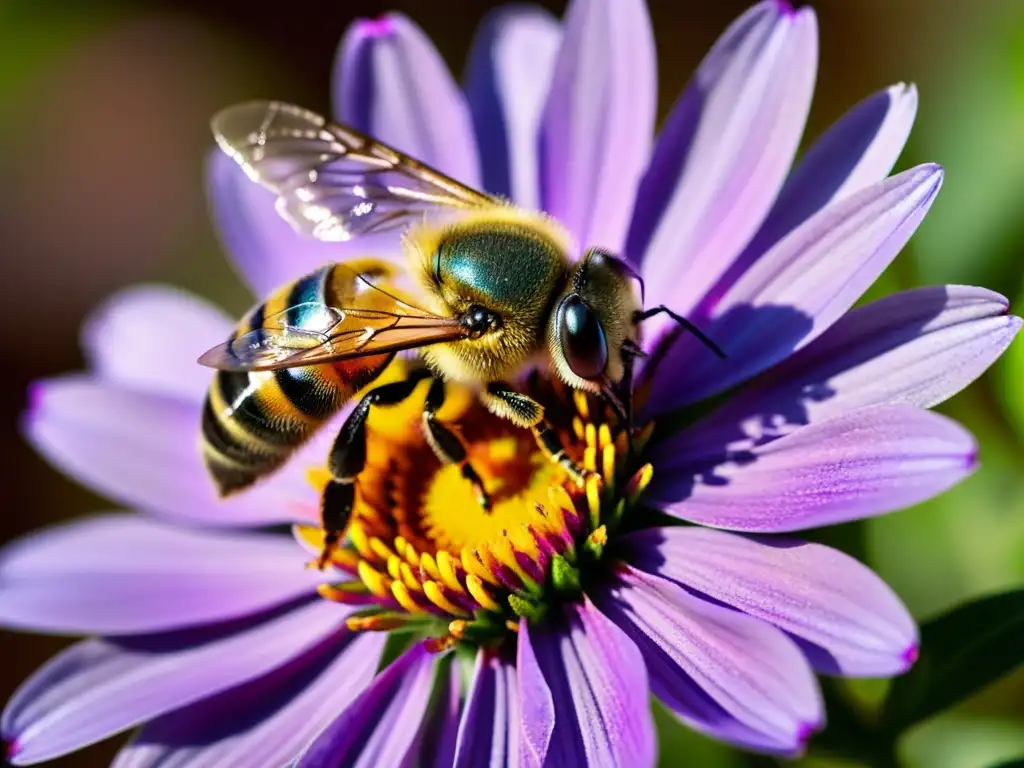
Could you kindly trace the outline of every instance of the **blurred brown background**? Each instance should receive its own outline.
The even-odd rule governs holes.
[[[24,445],[16,429],[29,381],[80,367],[76,330],[84,315],[109,292],[137,281],[164,280],[182,284],[239,312],[248,300],[219,253],[205,210],[201,160],[211,144],[206,121],[217,108],[250,97],[276,97],[328,112],[330,67],[343,30],[353,18],[401,9],[420,23],[458,74],[478,20],[497,3],[474,0],[423,1],[313,0],[283,3],[271,14],[244,0],[138,0],[134,3],[7,0],[0,8],[0,295],[8,320],[1,381],[3,492],[0,542],[53,522],[103,508],[105,504],[51,470]],[[1020,287],[1024,172],[1024,4],[1013,0],[822,0],[816,3],[821,33],[820,72],[808,135],[815,135],[862,96],[897,81],[916,81],[922,93],[917,125],[899,167],[930,159],[947,165],[946,187],[910,249],[887,276],[880,291],[930,282],[974,282],[1017,296]],[[1008,481],[1019,469],[1021,409],[1016,403],[1024,366],[1011,362],[949,409],[980,434],[987,467],[966,491],[939,505],[900,514],[870,530],[872,562],[921,616],[945,607],[957,599],[1020,581],[1024,549],[1018,486]],[[907,746],[913,764],[969,767],[1024,750],[1019,703],[1024,684],[1018,679],[1003,682],[957,716],[954,741],[942,742],[941,728]],[[659,52],[661,109],[664,114],[715,37],[749,4],[746,0],[652,0],[650,5]],[[0,701],[65,641],[20,635],[0,635]],[[60,761],[67,766],[106,765],[118,740]],[[689,745],[715,764],[733,764],[730,752]],[[559,14],[565,2],[543,2]]]

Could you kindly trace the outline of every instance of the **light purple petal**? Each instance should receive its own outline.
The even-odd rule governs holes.
[[[202,462],[199,446],[200,403],[164,395],[138,392],[77,375],[35,383],[31,396],[32,403],[23,423],[26,435],[35,448],[59,469],[99,493],[123,504],[179,520],[215,525],[256,525],[296,521],[315,522],[318,518],[316,493],[303,477],[305,469],[312,465],[309,452],[293,458],[287,467],[251,490],[220,500]],[[303,450],[314,451],[318,465],[323,463],[327,450],[320,441]]]
[[[565,606],[565,617],[550,617],[541,625],[531,629],[529,640],[541,673],[554,702],[554,726],[543,764],[551,766],[588,765],[654,765],[656,757],[656,742],[649,702],[649,689],[643,657],[624,632],[605,616],[587,599],[584,603]],[[524,710],[535,689],[526,687],[526,679],[520,674],[521,706]]]
[[[916,113],[918,100],[916,86],[901,83],[871,95],[852,108],[808,149],[787,179],[771,211],[754,237],[730,268],[725,280],[736,279],[775,243],[820,209],[886,177],[895,163],[909,135]]]
[[[923,218],[941,186],[942,170],[936,165],[923,165],[877,183],[817,213],[777,244],[717,299],[703,330],[723,348],[729,357],[720,359],[689,335],[679,335],[654,373],[649,409],[662,411],[707,397],[766,369],[812,341],[847,311],[899,252]]]
[[[275,196],[248,178],[236,162],[218,150],[212,152],[207,163],[207,190],[212,216],[220,240],[240,275],[258,299],[264,299],[277,288],[330,262],[342,262],[355,258],[371,256],[396,264],[404,264],[398,234],[361,237],[354,243],[322,242],[298,233],[274,210]]]
[[[491,193],[501,195],[528,209],[540,209],[537,133],[561,39],[560,24],[543,9],[527,6],[510,6],[497,8],[486,16],[475,39],[469,61],[466,90],[480,152],[484,188]]]
[[[817,21],[811,8],[794,11],[788,4],[770,0],[755,6],[733,23],[707,55],[662,130],[638,194],[626,252],[642,266],[651,306],[664,303],[686,315],[718,280],[761,225],[784,182],[798,146],[812,98],[817,64]]]
[[[981,288],[958,286],[934,286],[899,293],[850,311],[812,343],[778,365],[707,417],[658,450],[662,455],[671,454],[677,463],[686,454],[695,462],[724,448],[736,451],[746,442],[748,447],[860,407],[903,403],[929,409],[960,391],[984,372],[999,357],[1020,329],[1022,319],[1008,314],[1008,302],[1004,297]]]
[[[210,383],[211,371],[195,362],[203,352],[226,339],[235,325],[225,313],[198,297],[180,289],[161,285],[138,285],[114,294],[89,316],[82,330],[82,345],[93,373],[101,378],[133,388],[201,401]]]
[[[343,647],[308,654],[298,663],[150,722],[118,755],[113,764],[115,768],[222,768],[226,766],[285,765],[297,756],[312,739],[365,689],[375,675],[386,635],[368,632],[351,636]]]
[[[808,736],[824,723],[823,705],[811,668],[794,642],[769,624],[696,597],[668,581],[623,565],[618,574],[619,582],[599,604],[639,647],[649,671],[653,693],[685,722],[696,729],[747,748],[789,755],[800,753]]]
[[[299,759],[298,768],[334,768],[339,765],[367,768],[402,765],[413,757],[431,693],[437,657],[426,651],[423,644],[419,643],[407,651],[378,676],[375,681],[326,728],[321,732]]]
[[[437,50],[421,29],[404,14],[390,13],[376,20],[358,20],[346,31],[337,55],[334,76],[334,111],[338,119],[470,186],[478,187],[480,182],[479,160],[468,107],[462,93]]]
[[[14,745],[12,764],[21,765],[53,759],[127,729],[273,671],[342,631],[346,611],[339,606],[319,599],[298,608],[248,624],[232,632],[187,632],[133,639],[82,641],[48,662],[21,686],[6,706],[0,724],[3,739]]]
[[[68,524],[26,537],[0,550],[0,625],[38,631],[81,634],[135,634],[181,628],[246,616],[314,593],[316,585],[330,576],[303,568],[309,557],[290,537],[279,535],[206,532],[179,528],[139,516],[109,515]]]
[[[450,768],[454,765],[458,733],[462,710],[462,679],[461,666],[451,654],[438,660],[438,678],[435,684],[436,705],[432,706],[423,727],[417,757],[419,766],[438,768]]]
[[[657,528],[628,535],[622,541],[628,561],[636,568],[667,579],[768,622],[817,647],[810,658],[821,672],[846,676],[888,676],[904,672],[917,655],[918,637],[915,623],[895,593],[867,567],[833,548],[805,542],[765,537],[747,537],[700,527]]]
[[[519,692],[529,691],[530,695],[524,696],[520,693],[518,708],[521,717],[519,765],[525,768],[536,768],[542,765],[548,752],[555,723],[555,706],[551,691],[538,661],[528,621],[524,618],[519,621],[517,640],[517,687]]]
[[[906,405],[887,405],[855,410],[818,424],[812,424],[767,444],[738,454],[728,463],[709,469],[695,479],[691,473],[673,467],[668,456],[658,467],[648,493],[651,501],[663,504],[668,512],[683,519],[713,527],[749,532],[787,532],[864,518],[900,509],[938,495],[970,474],[977,464],[977,446],[971,435],[962,427],[946,417]]]
[[[643,0],[572,0],[565,15],[563,43],[555,65],[551,88],[544,110],[541,132],[541,177],[543,208],[571,231],[581,247],[598,245],[619,251],[624,242],[635,191],[650,151],[656,110],[656,58],[650,20]]]
[[[483,648],[478,651],[474,675],[459,728],[454,765],[460,768],[475,768],[486,766],[497,768],[520,765],[520,735],[519,692],[516,682],[516,671],[513,665],[491,650]]]

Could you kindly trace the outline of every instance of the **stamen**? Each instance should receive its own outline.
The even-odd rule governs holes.
[[[351,616],[346,619],[346,627],[351,631],[389,631],[406,627],[415,621],[407,614],[396,612],[382,612],[363,616]]]
[[[436,580],[441,580],[441,575],[438,566],[433,556],[427,552],[423,552],[420,557],[420,564],[422,569],[432,578]]]
[[[365,605],[376,604],[379,598],[375,595],[361,582],[343,582],[335,584],[322,584],[317,587],[318,594],[325,599],[347,605]]]
[[[370,548],[380,561],[387,562],[391,557],[396,556],[396,553],[382,541],[376,537],[369,538],[369,544]]]
[[[349,526],[349,536],[358,553],[365,559],[375,558],[366,534],[360,522],[356,521]]]
[[[425,611],[413,598],[408,588],[403,582],[396,581],[391,584],[391,592],[395,600],[407,611],[411,613],[421,613]]]
[[[401,577],[401,571],[400,569],[402,562],[396,554],[388,559],[387,566],[387,570],[390,577],[395,580],[399,580]]]
[[[371,566],[370,563],[364,560],[359,563],[358,568],[358,574],[360,578],[370,591],[379,597],[388,599],[391,595],[391,584],[393,580],[385,576]]]
[[[461,560],[463,567],[469,574],[473,574],[483,581],[493,586],[501,586],[500,582],[497,578],[483,563],[477,550],[470,551],[464,549],[461,553]]]
[[[479,577],[473,573],[466,576],[466,586],[473,599],[484,608],[491,611],[498,612],[501,610],[501,606],[490,594]]]
[[[633,505],[637,503],[639,498],[650,483],[653,477],[653,464],[647,463],[640,468],[631,478],[625,489],[626,498],[629,504]]]
[[[458,574],[456,570],[456,562],[448,551],[442,550],[437,553],[437,566],[441,580],[451,589],[458,591],[462,591],[462,586],[459,581]]]
[[[453,603],[442,591],[437,582],[433,581],[426,581],[423,585],[423,590],[425,595],[430,601],[450,615],[461,616],[469,616],[471,614]]]
[[[401,580],[410,591],[417,592],[423,591],[419,581],[414,574],[412,569],[407,562],[401,562],[399,567],[401,575]]]

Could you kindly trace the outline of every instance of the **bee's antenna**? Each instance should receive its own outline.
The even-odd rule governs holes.
[[[682,327],[691,333],[700,341],[722,359],[726,359],[727,355],[722,349],[696,326],[688,320],[670,309],[664,305],[637,312],[634,316],[634,322],[639,323],[661,313],[666,314]]]
[[[640,346],[630,339],[627,339],[623,342],[621,352],[631,358],[645,358],[649,356]]]

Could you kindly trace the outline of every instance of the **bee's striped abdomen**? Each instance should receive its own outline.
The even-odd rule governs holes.
[[[331,364],[259,372],[218,371],[208,393],[202,417],[203,453],[206,464],[222,495],[245,488],[275,470],[349,399],[353,393],[373,380],[387,364],[388,359],[381,355]],[[286,286],[248,314],[236,331],[236,336],[261,331],[270,323],[304,328],[314,321],[313,313],[321,311],[326,299],[324,292],[333,267],[327,266]]]

